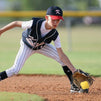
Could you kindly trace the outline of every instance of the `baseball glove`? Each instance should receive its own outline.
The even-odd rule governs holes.
[[[80,86],[81,82],[87,81],[89,84],[90,87],[92,85],[94,80],[92,78],[89,74],[79,69],[78,69],[73,73],[72,77],[73,75],[73,83],[79,88],[81,88],[81,84]]]

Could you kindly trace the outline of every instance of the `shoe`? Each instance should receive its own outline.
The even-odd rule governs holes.
[[[89,89],[80,89],[79,93],[88,93],[89,91]]]
[[[73,93],[77,93],[75,92],[80,93],[88,93],[89,91],[89,89],[84,89],[80,88],[80,89],[74,84],[72,84],[71,87],[70,92]]]
[[[72,84],[71,87],[70,91],[71,93],[75,93],[78,92],[79,94],[80,90],[76,85]]]

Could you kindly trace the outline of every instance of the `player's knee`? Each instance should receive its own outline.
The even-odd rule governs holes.
[[[16,65],[12,65],[14,66],[12,67],[7,70],[6,69],[8,77],[12,76],[13,75],[18,74],[20,70]]]
[[[13,74],[18,74],[20,70],[18,69],[20,68],[15,67],[17,68],[13,68]]]
[[[19,70],[15,70],[14,73],[14,74],[18,74],[19,72]]]
[[[65,65],[59,58],[58,60],[56,61],[62,65],[62,66]]]

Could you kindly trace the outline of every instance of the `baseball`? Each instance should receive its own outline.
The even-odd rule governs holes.
[[[89,83],[86,81],[84,81],[80,83],[81,88],[84,89],[88,89],[89,87]]]

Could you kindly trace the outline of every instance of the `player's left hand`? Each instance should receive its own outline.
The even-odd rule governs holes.
[[[85,89],[89,89],[89,88],[93,83],[94,79],[87,73],[79,69],[77,69],[73,74],[73,83],[79,88]]]

